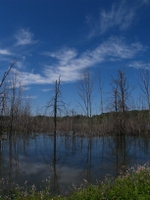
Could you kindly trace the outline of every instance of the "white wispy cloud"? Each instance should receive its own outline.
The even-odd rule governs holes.
[[[22,69],[27,67],[25,65],[26,57],[27,56],[20,56],[19,61],[18,59],[15,65],[18,69]]]
[[[19,77],[20,82],[21,80],[22,85],[38,84],[42,84],[46,83],[45,77],[41,77],[43,76],[40,74],[35,74],[31,72],[20,72],[16,69],[14,69],[15,72],[13,73],[17,73]]]
[[[121,3],[118,8],[116,5],[113,5],[111,9],[111,10],[107,12],[108,11],[103,10],[100,14],[100,30],[102,34],[112,27],[116,26],[120,26],[120,29],[127,29],[132,22],[133,19],[135,15],[135,11],[133,9],[129,8],[128,8],[123,4],[125,3]]]
[[[22,87],[22,90],[25,91],[32,89],[29,87]]]
[[[89,38],[91,38],[95,36],[103,34],[112,28],[116,27],[116,25],[119,29],[124,30],[128,28],[132,23],[133,20],[135,16],[135,10],[131,8],[128,8],[127,5],[125,5],[124,1],[119,1],[121,2],[119,5],[115,4],[112,5],[111,9],[106,11],[106,10],[103,9],[99,14],[98,20],[91,17],[87,21],[91,28],[91,31],[89,35]]]
[[[139,52],[143,52],[148,48],[144,46],[141,43],[137,42],[130,44],[126,43],[125,39],[123,38],[110,37],[107,41],[104,42],[99,45],[95,49],[84,52],[79,56],[76,50],[72,49],[63,49],[57,52],[47,52],[47,55],[54,58],[54,56],[57,60],[56,64],[50,65],[46,65],[44,66],[45,68],[43,72],[46,76],[51,76],[50,80],[54,79],[53,80],[57,79],[60,74],[62,79],[62,80],[68,82],[75,81],[79,79],[80,77],[80,72],[82,69],[95,66],[95,64],[99,64],[105,62],[121,60],[123,59],[126,60],[134,58]]]
[[[10,55],[12,55],[12,52],[8,51],[10,50],[4,49],[0,49],[0,55],[7,55],[5,56]]]
[[[136,68],[136,69],[145,68],[150,70],[150,63],[146,63],[142,61],[134,61],[135,62],[131,62],[129,65],[129,67]]]
[[[63,62],[64,60],[65,64],[67,60],[68,61],[76,57],[77,55],[77,53],[75,49],[64,48],[59,51],[57,52],[45,52],[41,54],[45,55],[61,60]]]
[[[100,44],[94,49],[86,51],[79,55],[77,51],[77,50],[74,49],[64,48],[56,52],[45,52],[40,55],[43,55],[49,57],[48,59],[52,58],[53,61],[51,65],[43,65],[43,71],[40,73],[35,73],[34,71],[30,72],[20,72],[16,69],[15,73],[19,73],[19,78],[23,85],[38,84],[49,84],[54,83],[54,82],[61,74],[61,80],[65,82],[73,82],[79,80],[81,71],[82,70],[86,68],[93,67],[97,64],[99,64],[107,62],[111,62],[121,60],[128,60],[132,59],[140,53],[146,51],[147,47],[143,46],[141,43],[137,42],[129,44],[124,38],[111,37],[107,40]]]
[[[34,38],[34,34],[29,31],[31,30],[27,29],[22,29],[15,35],[16,41],[17,39],[16,45],[27,45],[37,43],[35,42],[38,42],[33,39]]]
[[[47,92],[51,91],[51,89],[42,89],[43,92]]]
[[[98,16],[96,20],[95,18],[91,16],[87,16],[87,22],[89,25],[91,29],[89,36],[89,38],[104,34],[106,32],[115,27],[118,27],[119,30],[125,30],[129,28],[133,22],[138,13],[138,9],[144,5],[149,3],[150,1],[148,0],[138,0],[130,2],[122,0],[123,1],[119,1],[119,3],[113,3],[110,9],[109,10],[103,9],[102,8],[99,14],[99,18]]]
[[[14,35],[13,33],[13,37],[11,37],[12,38],[8,40],[9,42],[9,48],[6,46],[5,41],[4,43],[2,39],[0,42],[1,45],[2,43],[2,47],[0,44],[0,61],[5,62],[8,64],[12,60],[17,60],[15,66],[20,69],[25,67],[27,63],[26,60],[26,58],[32,55],[33,49],[33,48],[30,47],[32,46],[26,46],[24,45],[30,44],[34,44],[39,41],[35,41],[34,39],[34,37],[33,33],[30,32],[29,29],[21,29]],[[16,40],[14,45],[14,41],[14,36]],[[13,38],[13,41],[12,39]],[[35,47],[34,49],[35,50]]]

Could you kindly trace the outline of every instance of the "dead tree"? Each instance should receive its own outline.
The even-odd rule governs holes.
[[[104,111],[103,106],[103,92],[104,80],[102,84],[102,77],[101,73],[97,74],[96,76],[98,84],[98,89],[100,96],[100,114],[103,114],[103,109]]]
[[[0,84],[0,88],[2,88],[2,86],[9,73],[14,65],[15,65],[16,61],[12,62],[10,66],[6,72],[4,74],[2,80]],[[1,94],[1,93],[0,92],[0,94]]]
[[[56,149],[57,149],[56,137],[57,125],[58,111],[62,109],[61,108],[63,105],[65,108],[65,105],[63,101],[62,102],[62,97],[60,87],[61,82],[60,79],[60,75],[58,79],[58,80],[55,81],[54,86],[54,94],[50,101],[49,101],[47,106],[48,110],[50,108],[52,109],[54,125],[54,136],[53,153],[53,165],[54,179],[54,183],[56,183],[57,179],[57,167],[56,163],[57,159],[57,153]],[[54,187],[56,186],[55,184]]]
[[[150,77],[149,70],[145,68],[143,68],[139,70],[139,77],[138,81],[141,91],[141,95],[144,100],[145,102],[146,100],[147,107],[150,113]]]
[[[58,104],[58,100],[60,92],[60,76],[57,82],[57,80],[55,81],[54,90],[55,94],[54,95],[54,131],[56,134],[57,124],[57,116]]]
[[[94,82],[91,77],[90,73],[88,69],[85,69],[81,74],[81,79],[78,85],[78,94],[82,102],[81,104],[80,102],[80,105],[84,112],[88,120],[88,125],[90,125],[90,131],[91,133],[92,126],[91,128],[92,122],[91,123],[92,111],[92,102],[93,88]]]
[[[65,103],[63,102],[60,88],[61,81],[60,79],[60,75],[58,79],[58,80],[55,81],[54,85],[54,89],[53,91],[54,93],[52,97],[48,103],[47,108],[47,109],[51,109],[51,113],[53,113],[54,131],[54,135],[56,134],[57,126],[58,111],[61,111],[63,106],[64,109],[65,107]]]
[[[82,101],[82,103],[80,103],[81,108],[82,108],[85,113],[87,117],[91,117],[92,115],[92,99],[93,85],[93,81],[91,80],[91,76],[89,71],[87,70],[89,69],[85,69],[81,74],[81,79],[78,85],[78,94],[80,98]]]
[[[119,109],[118,102],[118,92],[116,87],[113,92],[113,99],[114,103],[113,106],[115,110],[116,114],[118,111],[118,107]]]
[[[4,131],[3,130],[3,117],[5,106],[4,107],[5,103],[4,100],[5,102],[5,93],[6,95],[5,90],[6,89],[2,89],[2,88],[7,77],[13,66],[15,65],[16,61],[14,61],[14,63],[13,61],[8,69],[4,74],[2,79],[0,83],[0,132]]]
[[[124,71],[119,70],[118,72],[118,76],[115,80],[115,78],[112,78],[113,94],[114,99],[113,103],[114,102],[113,106],[115,109],[115,111],[118,111],[124,113],[128,110],[128,101],[130,94],[129,90],[129,86],[127,82],[127,79],[126,79]]]
[[[125,74],[123,70],[120,70],[119,69],[117,78],[112,77],[112,83],[111,83],[113,91],[112,99],[112,103],[113,111],[115,111],[115,122],[114,126],[117,131],[119,131],[119,134],[124,134],[125,129],[126,111],[127,111],[129,107],[128,106],[128,102],[130,95],[129,84],[128,86],[127,80],[125,76]]]

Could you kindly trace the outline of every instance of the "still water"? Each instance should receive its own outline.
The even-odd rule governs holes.
[[[0,177],[11,182],[15,182],[21,185],[27,180],[29,185],[34,183],[37,187],[42,184],[42,180],[44,180],[48,177],[50,177],[52,188],[52,190],[66,191],[73,184],[78,185],[82,183],[84,179],[91,183],[95,183],[100,180],[104,179],[104,177],[110,174],[113,176],[117,176],[121,169],[127,168],[132,166],[135,164],[143,164],[150,161],[150,151],[149,138],[128,137],[124,138],[120,138],[108,136],[88,138],[83,137],[63,136],[57,136],[56,148],[54,148],[54,137],[47,134],[38,134],[35,136],[22,136],[0,141]]]

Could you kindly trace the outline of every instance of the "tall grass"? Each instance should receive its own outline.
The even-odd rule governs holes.
[[[86,186],[75,187],[72,191],[68,191],[65,195],[53,196],[50,192],[50,185],[49,181],[46,182],[45,187],[45,188],[38,192],[33,184],[30,188],[25,185],[25,187],[20,187],[16,185],[16,186],[11,188],[10,190],[6,190],[5,185],[3,180],[1,180],[0,187],[0,200],[4,199],[23,200],[42,200],[40,199],[49,200],[127,200],[125,199],[132,200],[136,199],[134,200],[150,199],[150,167],[148,163],[142,166],[137,166],[133,167],[128,170],[127,170],[125,174],[121,175],[115,179],[113,178],[107,178],[102,182],[96,185],[87,184]]]

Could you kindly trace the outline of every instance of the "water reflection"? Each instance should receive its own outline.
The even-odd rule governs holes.
[[[4,178],[10,182],[8,183],[15,182],[21,185],[27,180],[29,184],[35,183],[37,186],[42,184],[42,180],[46,179],[49,175],[51,178],[51,185],[52,190],[59,192],[66,189],[73,184],[78,184],[82,183],[84,179],[92,183],[96,183],[96,180],[102,180],[108,174],[115,176],[119,174],[121,169],[123,170],[135,164],[143,164],[148,161],[150,161],[150,157],[149,138],[123,137],[112,137],[110,136],[89,138],[66,136],[58,136],[55,138],[47,134],[38,134],[38,135],[14,137],[6,140],[0,140],[0,178]]]

